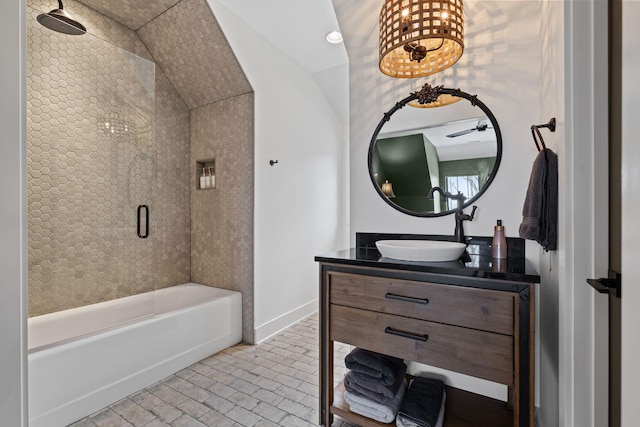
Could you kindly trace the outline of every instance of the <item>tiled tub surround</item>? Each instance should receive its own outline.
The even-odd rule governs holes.
[[[27,11],[27,102],[29,237],[29,316],[34,316],[131,295],[191,281],[242,292],[244,308],[244,341],[253,341],[253,91],[205,0],[158,1],[120,0],[111,3],[101,0],[65,0],[65,8],[89,29],[86,36],[68,36],[52,32],[36,23],[36,16],[53,8],[48,0],[29,0]],[[135,144],[116,143],[100,129],[98,121],[99,107],[128,99],[130,77],[117,75],[125,93],[116,96],[98,78],[120,59],[113,57],[115,51],[120,55],[123,49],[155,64],[155,127]],[[205,195],[193,191],[193,164],[200,158],[218,158],[216,188]],[[139,240],[135,235],[135,207],[142,202],[130,201],[132,195],[153,193],[150,238]],[[120,222],[109,224],[105,215],[113,215],[114,208]],[[200,212],[192,215],[192,206],[200,207]],[[130,180],[145,177],[132,187]],[[102,229],[93,235],[97,223]]]
[[[49,427],[66,425],[231,345],[240,342],[242,328],[241,295],[237,292],[214,288],[191,283],[115,300],[36,317],[29,319],[29,425],[33,427]]]
[[[27,100],[29,260],[29,315],[34,316],[117,298],[189,281],[189,260],[190,224],[188,175],[189,111],[160,69],[150,62],[151,56],[135,33],[77,2],[66,4],[97,35],[69,36],[53,32],[39,25],[35,19],[39,12],[52,8],[49,3],[30,1],[27,10]],[[137,204],[149,204],[152,212],[151,236],[147,239],[138,239],[136,235],[135,211]],[[105,123],[116,118],[136,129],[127,133],[117,126],[111,134]]]
[[[182,0],[140,28],[137,32],[159,65],[165,72],[191,110],[222,100],[252,92],[252,89],[222,31],[205,0]],[[153,3],[143,0],[137,0],[138,2]],[[236,126],[240,127],[240,123],[235,122]],[[96,0],[85,0],[90,3]]]
[[[244,328],[243,337],[246,342],[253,342],[253,231],[254,193],[253,172],[254,168],[253,123],[253,94],[246,94],[191,110],[191,159],[200,159],[215,157],[216,165],[216,188],[204,191],[196,190],[195,160],[191,164],[191,186],[193,194],[191,200],[191,281],[241,291],[243,295]],[[245,126],[228,126],[224,124],[234,122],[251,123]]]

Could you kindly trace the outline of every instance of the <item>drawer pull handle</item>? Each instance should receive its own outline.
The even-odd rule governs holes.
[[[421,341],[426,342],[428,339],[428,335],[426,334],[421,335],[394,329],[390,327],[386,327],[385,329],[385,333],[402,337]]]
[[[416,303],[425,305],[429,303],[429,300],[425,298],[419,298],[411,297],[400,295],[390,293],[386,293],[385,296],[386,299],[390,299],[399,301]]]

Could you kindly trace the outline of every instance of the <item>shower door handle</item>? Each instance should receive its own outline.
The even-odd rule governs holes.
[[[146,205],[139,205],[137,209],[137,233],[138,237],[143,238],[147,238],[149,235],[149,207]],[[142,231],[142,211],[144,210],[145,219],[144,220],[144,234]]]

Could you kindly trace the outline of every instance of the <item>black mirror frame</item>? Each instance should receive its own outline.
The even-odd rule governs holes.
[[[436,101],[440,95],[444,94],[466,99],[471,102],[472,106],[480,108],[486,115],[493,125],[496,136],[497,147],[496,160],[492,171],[488,179],[485,184],[475,196],[467,200],[463,203],[462,208],[469,206],[475,202],[483,194],[493,181],[500,165],[502,154],[502,138],[500,129],[497,120],[489,108],[482,102],[478,100],[477,95],[471,95],[459,89],[446,88],[442,86],[435,87],[425,84],[420,91],[414,92],[407,97],[396,103],[389,111],[385,113],[375,130],[370,143],[368,154],[368,166],[370,178],[373,185],[377,192],[384,201],[395,209],[406,214],[418,217],[436,217],[448,215],[455,212],[452,210],[436,213],[422,213],[408,210],[392,202],[382,191],[376,182],[372,166],[373,160],[373,153],[375,144],[380,131],[386,122],[388,122],[394,113],[405,106],[412,101],[416,101],[420,104],[428,104]]]

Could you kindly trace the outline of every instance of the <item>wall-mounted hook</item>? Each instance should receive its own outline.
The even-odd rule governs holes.
[[[272,167],[273,165],[278,163],[278,160],[270,160],[269,163]]]
[[[556,119],[557,118],[553,117],[547,123],[539,125],[533,125],[534,127],[539,128],[548,128],[551,132],[555,132],[556,128]]]
[[[539,130],[541,128],[548,128],[551,132],[555,132],[556,126],[556,117],[552,117],[547,123],[538,125],[531,125],[531,129],[534,141],[539,152],[546,148],[546,146]],[[537,139],[536,137],[537,134]]]

